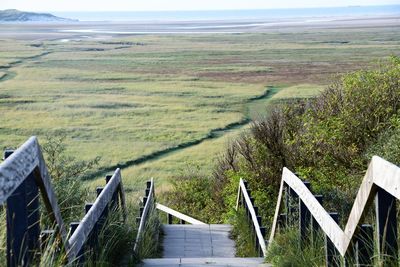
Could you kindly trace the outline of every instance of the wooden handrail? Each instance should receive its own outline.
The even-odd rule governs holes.
[[[253,204],[250,199],[250,197],[247,191],[246,185],[244,183],[243,179],[240,179],[237,199],[236,210],[238,209],[240,201],[240,196],[242,195],[244,199],[244,203],[247,207],[247,209],[250,214],[253,225],[255,230],[256,236],[258,240],[258,243],[261,248],[262,253],[265,258],[267,254],[267,251],[264,237],[261,231],[261,227],[258,221],[256,212],[254,208]]]
[[[281,184],[272,228],[269,243],[273,241],[276,230],[280,207],[282,201],[283,189],[285,184],[290,187],[294,191],[307,207],[313,217],[324,232],[329,238],[337,249],[341,256],[344,256],[349,247],[352,240],[356,233],[357,227],[361,222],[367,209],[369,208],[376,193],[379,188],[384,190],[397,199],[400,199],[400,168],[393,164],[375,155],[370,163],[359,190],[350,214],[344,232],[340,227],[325,210],[322,206],[316,199],[310,191],[298,177],[285,167],[283,170]]]
[[[152,178],[150,182],[149,192],[146,199],[146,202],[144,203],[143,212],[140,219],[138,230],[135,243],[134,246],[134,251],[137,252],[139,245],[141,239],[144,232],[145,227],[148,217],[149,212],[150,212],[154,205],[154,198],[155,200],[154,191],[154,179]]]
[[[205,225],[207,224],[203,222],[193,218],[189,216],[179,212],[161,204],[157,203],[156,202],[156,207],[157,209],[162,211],[175,217],[191,224],[196,225]]]
[[[14,209],[13,212],[19,213],[17,217],[19,222],[27,220],[28,215],[26,209],[30,204],[25,201],[25,195],[27,195],[25,182],[33,183],[35,188],[38,187],[43,197],[44,203],[51,217],[58,228],[69,262],[74,261],[87,241],[90,234],[106,209],[114,198],[116,202],[119,194],[124,222],[126,217],[125,197],[121,178],[120,169],[117,169],[90,209],[79,224],[68,241],[67,234],[51,181],[51,179],[42,154],[40,146],[36,137],[31,137],[24,144],[5,159],[0,165],[0,204],[4,204],[10,197],[15,198],[13,192],[18,192],[17,196],[22,198],[14,199],[9,203],[19,203],[19,209],[25,208],[24,212]],[[7,253],[11,255],[9,260],[7,257],[7,264],[13,266],[19,265],[21,260],[25,256],[16,254],[22,253],[26,253],[26,242],[25,237],[18,242],[17,248],[20,252],[12,251],[12,248],[7,247]],[[16,235],[25,236],[25,232],[17,231],[12,233]],[[39,233],[34,233],[38,236],[28,237],[34,240],[39,240]],[[28,231],[30,225],[26,225],[24,231]],[[37,211],[39,207],[34,207]],[[24,246],[24,248],[19,248],[19,246]]]
[[[11,195],[24,181],[33,172],[35,176],[35,181],[41,192],[46,207],[57,226],[64,246],[68,249],[67,234],[58,204],[54,189],[51,183],[51,179],[44,160],[37,138],[33,136],[27,140],[24,144],[15,151],[4,161],[0,165],[0,204],[4,204]]]
[[[74,232],[68,241],[69,245],[69,249],[67,252],[68,257],[70,261],[73,261],[76,257],[86,241],[89,235],[92,231],[99,220],[105,209],[107,208],[113,197],[122,184],[121,179],[120,169],[117,169],[110,180],[96,199],[93,205],[88,212],[83,218]],[[125,210],[124,203],[122,203],[123,211]]]

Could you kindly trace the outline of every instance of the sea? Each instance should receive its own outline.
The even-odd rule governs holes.
[[[380,6],[357,6],[318,8],[288,8],[284,9],[230,10],[179,11],[122,11],[118,12],[114,11],[110,12],[50,12],[57,16],[74,19],[81,21],[199,21],[204,20],[208,21],[219,20],[260,20],[284,18],[312,18],[324,17],[377,16],[395,16],[400,15],[400,5],[384,5]]]

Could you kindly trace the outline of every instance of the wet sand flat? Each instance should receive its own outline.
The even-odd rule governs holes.
[[[400,27],[400,16],[375,16],[373,17],[331,17],[280,19],[262,20],[202,21],[156,22],[152,21],[146,22],[82,22],[60,23],[0,23],[0,39],[7,39],[32,40],[51,40],[58,39],[66,41],[70,39],[86,39],[90,38],[99,39],[106,39],[116,37],[123,37],[135,35],[152,34],[229,34],[252,33],[291,32],[298,32],[310,30],[335,29],[358,29],[374,27]]]

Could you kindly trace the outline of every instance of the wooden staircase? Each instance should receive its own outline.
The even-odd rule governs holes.
[[[322,202],[322,196],[312,194],[310,183],[302,180],[288,169],[283,167],[281,184],[269,241],[265,242],[266,228],[262,226],[262,220],[246,182],[240,178],[236,208],[243,207],[254,236],[256,248],[261,258],[235,258],[235,244],[229,237],[231,225],[209,225],[158,203],[155,199],[153,180],[147,182],[143,205],[136,220],[139,226],[134,248],[134,253],[139,249],[147,219],[152,210],[157,209],[166,213],[169,224],[174,216],[182,222],[178,225],[164,225],[164,254],[162,259],[145,259],[141,266],[270,266],[262,263],[267,253],[267,243],[272,244],[277,231],[285,231],[285,227],[297,225],[299,232],[300,248],[304,248],[307,242],[312,242],[312,237],[318,232],[325,234],[325,258],[326,266],[341,266],[351,260],[360,266],[371,266],[377,256],[383,262],[383,266],[389,266],[390,259],[399,259],[397,204],[400,199],[400,167],[374,155],[363,180],[344,229],[338,223],[338,214],[326,211]],[[0,163],[0,204],[6,204],[7,218],[7,266],[28,266],[46,241],[45,235],[41,235],[39,209],[39,194],[42,195],[44,206],[51,216],[56,229],[42,231],[47,235],[57,237],[66,253],[68,263],[84,264],[85,252],[101,250],[97,246],[97,234],[104,226],[104,222],[110,211],[118,211],[118,220],[127,224],[124,190],[120,170],[116,169],[113,175],[106,176],[106,186],[97,190],[98,196],[94,203],[85,206],[86,214],[79,222],[71,223],[68,236],[60,211],[51,181],[37,138],[32,137],[15,151],[6,151],[4,156],[5,160]],[[375,231],[373,225],[363,224],[366,215],[375,203]]]
[[[228,237],[233,226],[224,224],[203,224],[199,225],[177,224],[175,225],[163,225],[164,238],[163,241],[163,258],[155,259],[145,259],[141,266],[145,267],[156,266],[168,266],[172,267],[179,266],[227,266],[244,267],[271,266],[263,264],[264,258],[235,258],[235,242]]]

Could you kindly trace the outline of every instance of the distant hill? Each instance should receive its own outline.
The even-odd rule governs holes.
[[[21,11],[14,9],[9,9],[7,10],[0,10],[0,22],[28,22],[53,21],[53,22],[58,21],[60,22],[65,21],[65,22],[72,21],[77,21],[71,19],[58,17],[48,13],[41,13],[27,12]]]

